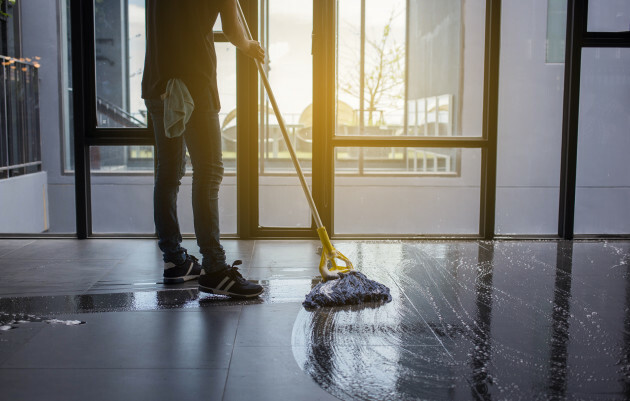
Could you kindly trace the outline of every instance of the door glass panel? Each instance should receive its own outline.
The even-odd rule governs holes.
[[[111,147],[92,147],[90,151],[92,179],[92,207],[93,233],[154,233],[153,210],[154,150],[153,146],[113,146]],[[217,58],[217,78],[222,108],[219,114],[221,128],[223,159],[225,174],[219,193],[220,230],[222,234],[233,234],[237,232],[236,219],[236,77],[236,49],[230,43],[215,43]],[[187,152],[186,159],[186,175],[182,178],[178,199],[178,216],[181,233],[186,234],[194,234],[194,227],[192,209],[192,165]]]
[[[133,233],[150,234],[154,233],[153,209],[153,189],[154,185],[153,164],[153,146],[99,146],[90,148],[91,187],[93,233]],[[220,229],[222,234],[236,234],[236,178],[234,174],[226,174],[220,188],[219,198]],[[182,178],[178,196],[178,216],[181,233],[186,234],[194,234],[192,207],[192,180],[190,160],[187,155],[187,174]]]
[[[141,82],[144,64],[145,44],[145,0],[130,0],[121,2],[95,1],[95,36],[97,109],[98,127],[146,127],[146,108],[141,97]],[[154,151],[152,146],[109,146],[105,147],[92,147],[90,151],[92,179],[92,209],[93,229],[94,233],[153,233],[153,187]],[[222,108],[219,114],[225,174],[219,194],[220,226],[222,234],[236,233],[236,51],[233,45],[226,43],[216,43],[217,63],[217,75]],[[182,179],[178,202],[178,215],[181,232],[185,234],[194,234],[194,228],[191,204],[192,166],[187,153],[186,174]]]
[[[587,30],[591,32],[619,32],[630,31],[630,2],[627,0],[588,0],[588,13]]]
[[[498,142],[496,208],[496,233],[501,234],[557,234],[560,170],[559,156],[561,152],[564,85],[564,64],[554,62],[564,60],[564,45],[566,20],[566,0],[563,7],[556,1],[550,1],[547,7],[540,7],[532,2],[503,2],[502,7],[498,119]],[[549,54],[559,55],[557,50],[549,50],[562,45],[562,58],[550,63]],[[543,21],[547,21],[547,33],[544,26]],[[553,36],[549,30],[553,26]]]
[[[374,0],[355,1],[340,0],[338,4],[337,71],[337,135],[481,136],[482,114],[484,34],[485,28],[485,1],[398,0],[385,2]],[[362,2],[365,8],[365,22],[361,18]]]
[[[575,210],[575,234],[630,234],[630,174],[628,174],[628,156],[630,152],[630,48],[585,48],[582,53],[578,147]]]
[[[92,147],[90,151],[92,180],[92,205],[93,233],[154,233],[153,212],[154,146],[113,146],[111,147]],[[216,43],[218,65],[217,72],[222,109],[219,115],[221,127],[223,158],[225,173],[219,193],[220,230],[223,235],[236,233],[236,100],[236,49],[229,43]],[[192,183],[192,165],[187,152],[186,161],[186,175],[182,178],[178,201],[178,216],[181,233],[186,234],[194,234],[194,227],[191,203]]]
[[[312,65],[311,44],[313,25],[313,0],[266,0],[261,2],[262,32],[262,42],[267,52],[269,61],[265,66],[271,86],[286,125],[290,139],[310,184],[310,176],[312,156]],[[259,224],[264,227],[310,227],[311,221],[309,209],[276,119],[263,87],[261,85],[259,105]]]
[[[219,113],[219,120],[221,125],[223,162],[226,174],[230,175],[236,174],[236,146],[237,142],[236,127],[237,122],[236,107],[236,48],[230,43],[215,43],[215,48],[217,56],[217,80],[221,105],[221,109]]]
[[[94,233],[122,233],[151,234],[155,233],[153,218],[153,146],[97,146],[90,148],[91,193],[92,227]]]
[[[141,82],[144,64],[145,46],[146,41],[145,32],[145,0],[105,1],[94,1],[95,33],[95,57],[96,79],[97,126],[123,128],[146,127],[146,108],[141,97]]]
[[[481,150],[477,149],[433,148],[337,148],[335,162],[334,214],[335,220],[334,230],[336,234],[410,234],[414,235],[451,234],[478,234],[479,230]]]

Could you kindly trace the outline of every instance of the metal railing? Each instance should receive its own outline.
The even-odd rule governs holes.
[[[41,157],[40,123],[39,118],[38,63],[29,59],[16,59],[0,55],[0,179],[41,171],[42,166]]]
[[[117,105],[100,97],[97,97],[97,115],[99,123],[99,127],[104,128],[110,127],[115,128],[142,128],[146,127],[146,123],[138,119],[128,112]]]

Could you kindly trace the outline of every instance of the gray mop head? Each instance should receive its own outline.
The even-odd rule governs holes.
[[[306,297],[303,306],[308,309],[329,306],[337,306],[358,304],[366,302],[390,302],[392,298],[388,287],[375,281],[369,279],[363,274],[354,270],[347,273],[339,273],[339,279],[318,283]]]

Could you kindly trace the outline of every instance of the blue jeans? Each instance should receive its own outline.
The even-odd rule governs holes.
[[[174,138],[167,138],[164,131],[164,120],[163,101],[159,99],[146,99],[145,103],[154,125],[155,145],[157,161],[154,190],[154,218],[158,239],[158,244],[163,253],[164,261],[179,264],[185,260],[186,250],[181,245],[182,240],[177,215],[177,196],[181,180],[185,173],[185,153],[187,147],[193,165],[192,188],[192,204],[194,220],[194,228],[200,252],[203,256],[202,264],[207,271],[223,268],[225,261],[225,253],[220,241],[218,195],[224,172],[221,145],[221,135],[218,112],[194,110],[182,136]]]

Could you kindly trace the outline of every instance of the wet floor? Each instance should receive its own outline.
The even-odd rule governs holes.
[[[187,394],[177,398],[248,399],[254,390],[260,399],[388,399],[630,399],[630,242],[565,242],[547,241],[493,242],[343,242],[335,245],[370,278],[389,286],[393,300],[389,303],[305,310],[300,304],[317,280],[317,241],[233,241],[227,244],[228,255],[244,259],[246,275],[266,287],[261,299],[241,301],[199,293],[193,283],[167,287],[159,283],[159,259],[153,242],[95,241],[24,243],[0,241],[0,325],[12,328],[0,333],[0,386],[4,389],[42,379],[54,387],[76,375],[104,390],[94,400],[125,396],[121,389],[107,384],[144,374],[144,379],[129,384],[129,392],[168,400],[174,390],[165,388],[158,369],[181,378]],[[19,388],[9,391],[13,399],[28,399],[38,395]],[[211,396],[201,392],[204,382],[212,382],[216,390]],[[73,395],[96,397],[77,383]],[[142,259],[155,264],[128,271]],[[123,256],[113,261],[102,246]],[[10,264],[19,255],[21,270]],[[55,246],[63,247],[66,258],[61,257]],[[39,271],[47,280],[29,275]],[[86,322],[76,326],[55,323]],[[103,345],[98,349],[88,346],[95,343]],[[135,353],[144,358],[128,358]]]
[[[292,338],[294,356],[300,366],[321,386],[340,399],[562,399],[630,399],[630,248],[627,243],[604,243],[509,242],[505,243],[421,244],[401,244],[398,250],[360,244],[354,256],[367,274],[392,288],[392,304],[299,312]],[[397,266],[387,270],[381,266]]]

